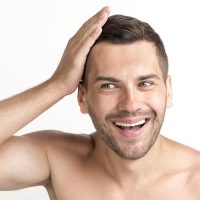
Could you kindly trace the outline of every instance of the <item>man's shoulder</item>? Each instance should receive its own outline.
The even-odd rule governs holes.
[[[180,193],[179,195],[177,192],[177,199],[197,199],[200,195],[200,152],[197,150],[184,144],[182,144],[164,137],[163,149],[163,153],[162,157],[163,159],[161,164],[163,164],[164,173],[162,173],[161,177],[165,177],[163,179],[159,179],[159,181],[162,180],[166,181],[167,184],[165,188],[169,187],[169,191],[173,190],[173,188],[176,188],[176,191],[181,191],[181,195],[185,198],[179,198]],[[159,183],[161,185],[162,185],[160,181]]]
[[[177,142],[170,140],[168,140],[168,142],[170,149],[170,155],[171,159],[170,165],[173,166],[173,169],[177,169],[176,170],[181,177],[185,177],[184,179],[186,184],[189,190],[189,186],[192,190],[198,190],[200,195],[200,189],[199,191],[200,185],[200,151],[184,144],[181,144]]]
[[[197,150],[190,147],[186,147],[188,152],[187,151],[188,159],[188,163],[191,163],[191,165],[188,165],[188,178],[187,180],[188,184],[188,188],[189,186],[191,190],[200,195],[200,163],[200,152]]]
[[[194,193],[194,194],[198,194],[199,197],[200,195],[200,152],[194,149],[190,148],[191,154],[190,153],[191,159],[191,165],[189,165],[187,172],[187,177],[186,182],[188,189]]]
[[[179,166],[178,163],[185,168],[186,167],[190,168],[194,166],[199,166],[200,168],[200,151],[189,146],[185,144],[182,144],[172,140],[168,139],[167,138],[167,143],[168,143],[167,147],[169,147],[170,151],[169,149],[170,154],[175,162],[177,166]]]
[[[36,138],[45,146],[48,153],[59,153],[59,151],[63,151],[71,153],[84,154],[85,154],[92,150],[94,145],[93,142],[92,137],[88,134],[81,134],[68,133],[60,131],[54,130],[42,130],[32,134],[33,137]]]

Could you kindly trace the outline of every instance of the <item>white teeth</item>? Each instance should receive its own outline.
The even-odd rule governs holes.
[[[128,123],[119,122],[115,122],[115,125],[125,127],[132,127],[144,124],[145,123],[145,119],[142,120],[135,123],[130,124]]]

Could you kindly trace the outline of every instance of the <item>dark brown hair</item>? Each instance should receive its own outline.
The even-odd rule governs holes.
[[[112,15],[114,16],[110,16],[105,24],[102,29],[102,32],[98,39],[95,42],[93,46],[101,42],[108,42],[114,44],[129,44],[137,41],[144,40],[151,42],[155,45],[157,55],[164,80],[166,79],[168,72],[168,60],[166,52],[162,41],[160,37],[148,23],[139,20],[135,18],[129,16],[119,15]],[[87,61],[86,63],[85,70],[83,76],[83,83],[87,83],[87,76],[88,72],[87,65]]]

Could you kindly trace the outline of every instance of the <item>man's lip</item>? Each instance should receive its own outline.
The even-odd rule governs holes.
[[[130,118],[117,118],[112,120],[112,123],[119,122],[130,124],[133,124],[143,120],[145,120],[145,123],[150,120],[150,117],[146,117],[142,116],[144,117]]]
[[[115,123],[116,122],[118,122],[119,120],[118,118],[117,121],[116,120],[112,122],[113,126],[118,130],[120,134],[127,138],[132,138],[137,137],[142,134],[145,128],[150,120],[150,117],[145,118],[143,117],[140,118],[135,118],[134,120],[132,119],[127,120],[127,118],[125,119],[121,119],[120,118],[120,122],[130,124],[136,123],[142,120],[146,120],[145,121],[144,125],[140,128],[135,130],[133,128],[133,130],[126,128],[128,129],[122,129],[118,127]]]

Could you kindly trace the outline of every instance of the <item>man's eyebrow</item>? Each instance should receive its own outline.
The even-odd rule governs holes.
[[[95,82],[102,81],[106,81],[113,82],[117,83],[121,81],[120,80],[109,76],[98,76],[95,80]],[[160,80],[160,77],[158,75],[154,74],[146,74],[148,75],[144,75],[137,77],[137,80],[141,81],[149,79],[155,79]]]
[[[150,79],[155,79],[160,80],[160,77],[158,75],[154,74],[146,74],[148,75],[143,75],[138,77],[137,79],[140,81]]]
[[[95,82],[102,81],[116,82],[120,82],[121,81],[117,79],[112,77],[104,76],[98,76],[95,80]]]

